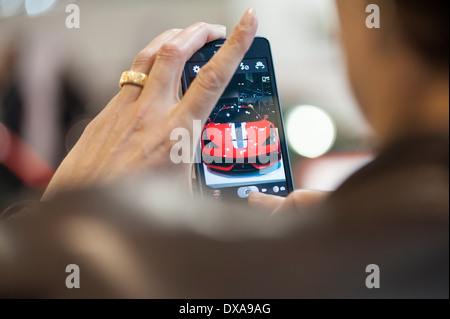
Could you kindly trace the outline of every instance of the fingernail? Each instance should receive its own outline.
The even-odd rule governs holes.
[[[254,8],[255,7],[250,7],[245,13],[240,22],[241,24],[245,26],[249,26],[253,24],[256,17],[256,12]]]

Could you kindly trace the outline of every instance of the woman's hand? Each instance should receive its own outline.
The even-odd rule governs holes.
[[[189,131],[194,141],[200,139],[199,132],[193,131],[193,120],[200,120],[204,123],[223,92],[253,41],[257,28],[257,20],[252,7],[243,16],[221,49],[202,69],[181,101],[178,97],[178,90],[183,68],[187,60],[206,43],[226,36],[226,30],[224,26],[197,23],[183,30],[170,30],[159,36],[137,55],[130,70],[148,74],[147,82],[143,88],[132,85],[125,85],[122,89],[87,127],[78,142],[59,167],[42,198],[47,199],[57,192],[95,185],[108,183],[128,174],[150,169],[170,172],[190,189],[191,164],[174,164],[170,158],[170,150],[177,141],[171,141],[170,134],[174,128],[184,128]]]
[[[277,215],[281,213],[304,212],[312,211],[324,201],[329,194],[329,192],[322,191],[302,190],[297,190],[288,195],[286,198],[282,197],[254,192],[250,193],[248,201],[251,206],[263,211],[269,212],[273,215]]]

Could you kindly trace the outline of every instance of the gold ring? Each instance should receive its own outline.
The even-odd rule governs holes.
[[[136,85],[142,87],[144,87],[146,81],[148,77],[146,74],[139,72],[129,70],[122,73],[119,83],[119,87],[122,88],[125,84],[129,84]]]

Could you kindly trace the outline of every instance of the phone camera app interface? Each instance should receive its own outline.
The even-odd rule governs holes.
[[[282,125],[274,99],[272,80],[268,69],[267,60],[263,59],[245,59],[240,65],[236,73],[212,112],[203,129],[201,137],[201,154],[203,177],[211,198],[219,200],[223,198],[247,198],[251,192],[259,192],[280,195],[287,195],[287,186],[282,151],[278,128]],[[190,83],[206,63],[188,63]]]

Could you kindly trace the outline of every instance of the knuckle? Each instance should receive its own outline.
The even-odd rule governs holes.
[[[102,119],[98,116],[94,118],[84,127],[81,137],[88,138],[88,139],[97,134],[101,131],[103,126],[102,123]]]
[[[158,57],[167,58],[179,58],[183,56],[184,52],[184,51],[181,46],[174,42],[170,41],[163,44],[158,52]]]
[[[195,22],[193,26],[196,28],[203,29],[204,29],[208,27],[208,24],[204,22],[196,22],[196,24]]]
[[[207,90],[215,90],[219,89],[222,85],[223,81],[222,77],[219,72],[217,72],[215,67],[214,66],[213,61],[210,61],[210,63],[203,67],[202,72],[199,73],[198,78],[198,84],[203,88]]]
[[[237,29],[235,34],[234,34],[227,39],[227,45],[235,51],[243,51],[242,42],[239,40],[237,39],[242,39],[241,33],[244,33],[238,29]]]
[[[240,35],[241,37],[250,36],[250,31],[255,27],[252,25],[244,25],[240,23],[239,23],[233,31]]]
[[[154,53],[152,50],[148,49],[143,49],[137,54],[133,62],[133,67],[145,65],[152,59]]]
[[[83,131],[83,134],[81,135],[89,135],[95,130],[96,124],[96,119],[94,118],[93,120],[88,123],[85,127]]]

